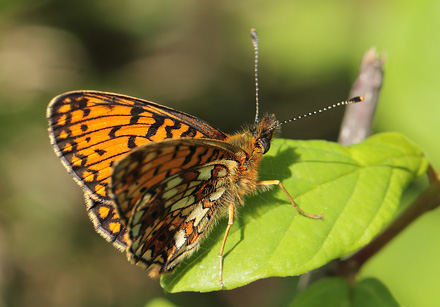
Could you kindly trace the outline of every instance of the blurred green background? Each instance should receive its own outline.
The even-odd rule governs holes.
[[[249,35],[249,28],[256,28],[260,36],[260,99],[263,112],[273,112],[282,120],[345,99],[355,78],[363,53],[372,46],[386,53],[385,79],[374,127],[376,131],[401,131],[424,149],[435,166],[440,168],[440,145],[438,141],[440,106],[438,102],[440,59],[440,2],[435,0],[335,1],[316,0],[280,1],[148,1],[136,0],[120,1],[76,0],[58,1],[2,0],[0,7],[0,306],[141,306],[155,298],[165,297],[176,305],[284,306],[292,301],[298,278],[275,278],[259,281],[240,289],[206,294],[191,293],[165,294],[157,280],[151,280],[143,270],[128,263],[125,257],[97,234],[87,217],[81,192],[53,152],[47,135],[46,106],[54,96],[69,90],[88,89],[117,92],[154,101],[197,116],[226,132],[232,132],[254,119],[253,51]],[[438,287],[440,272],[440,214],[438,210],[424,216],[410,227],[365,266],[360,276],[378,278],[386,284],[401,304],[408,306],[436,306],[440,298]],[[339,109],[283,127],[282,137],[306,139],[318,138],[336,140],[343,110]],[[423,182],[412,186],[415,193],[423,187]],[[404,202],[408,203],[417,194],[409,193]]]

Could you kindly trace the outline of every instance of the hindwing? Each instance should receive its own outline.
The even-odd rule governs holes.
[[[154,276],[171,270],[187,256],[196,250],[202,238],[207,234],[215,220],[226,213],[225,207],[228,203],[224,201],[229,199],[230,189],[238,175],[240,163],[235,156],[239,149],[227,143],[203,139],[181,139],[149,144],[138,148],[116,163],[112,176],[110,191],[123,223],[127,226],[129,242],[127,253],[130,260],[146,268],[151,268],[150,274]]]

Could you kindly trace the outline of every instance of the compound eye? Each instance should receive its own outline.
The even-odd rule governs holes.
[[[270,140],[266,138],[261,138],[259,143],[260,143],[261,147],[263,150],[263,154],[269,151],[270,147]]]

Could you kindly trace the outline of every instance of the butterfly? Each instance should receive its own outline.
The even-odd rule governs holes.
[[[224,288],[222,273],[224,247],[238,207],[244,203],[244,197],[277,185],[284,191],[290,202],[302,215],[315,219],[322,219],[322,216],[310,215],[297,206],[288,192],[279,180],[258,181],[258,167],[263,156],[269,149],[274,132],[283,124],[300,118],[295,118],[281,123],[271,114],[259,118],[258,111],[253,125],[234,134],[226,134],[194,116],[148,101],[119,94],[95,91],[73,91],[55,97],[48,106],[49,136],[55,152],[67,170],[83,190],[89,216],[97,231],[117,248],[126,252],[129,261],[149,270],[150,276],[156,277],[173,271],[181,261],[196,251],[218,220],[228,215],[228,223],[219,254],[219,283]],[[331,107],[359,102],[363,97],[356,97]],[[256,32],[251,32],[253,39],[257,64],[258,49]],[[257,97],[257,111],[258,107],[258,81],[256,73]]]

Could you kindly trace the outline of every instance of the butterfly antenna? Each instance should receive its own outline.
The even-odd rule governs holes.
[[[316,111],[310,112],[303,115],[292,118],[293,119],[286,120],[278,124],[277,127],[294,121],[307,117],[314,115],[342,106],[357,103],[362,101],[365,99],[361,96],[357,96],[348,100],[337,103],[318,110]],[[271,130],[275,129],[276,127],[273,127]]]
[[[258,123],[259,119],[259,92],[258,71],[258,57],[259,53],[258,48],[259,48],[258,43],[258,37],[257,33],[255,29],[251,29],[250,32],[254,49],[254,77],[255,81],[256,101],[256,112],[254,124],[255,125]]]

